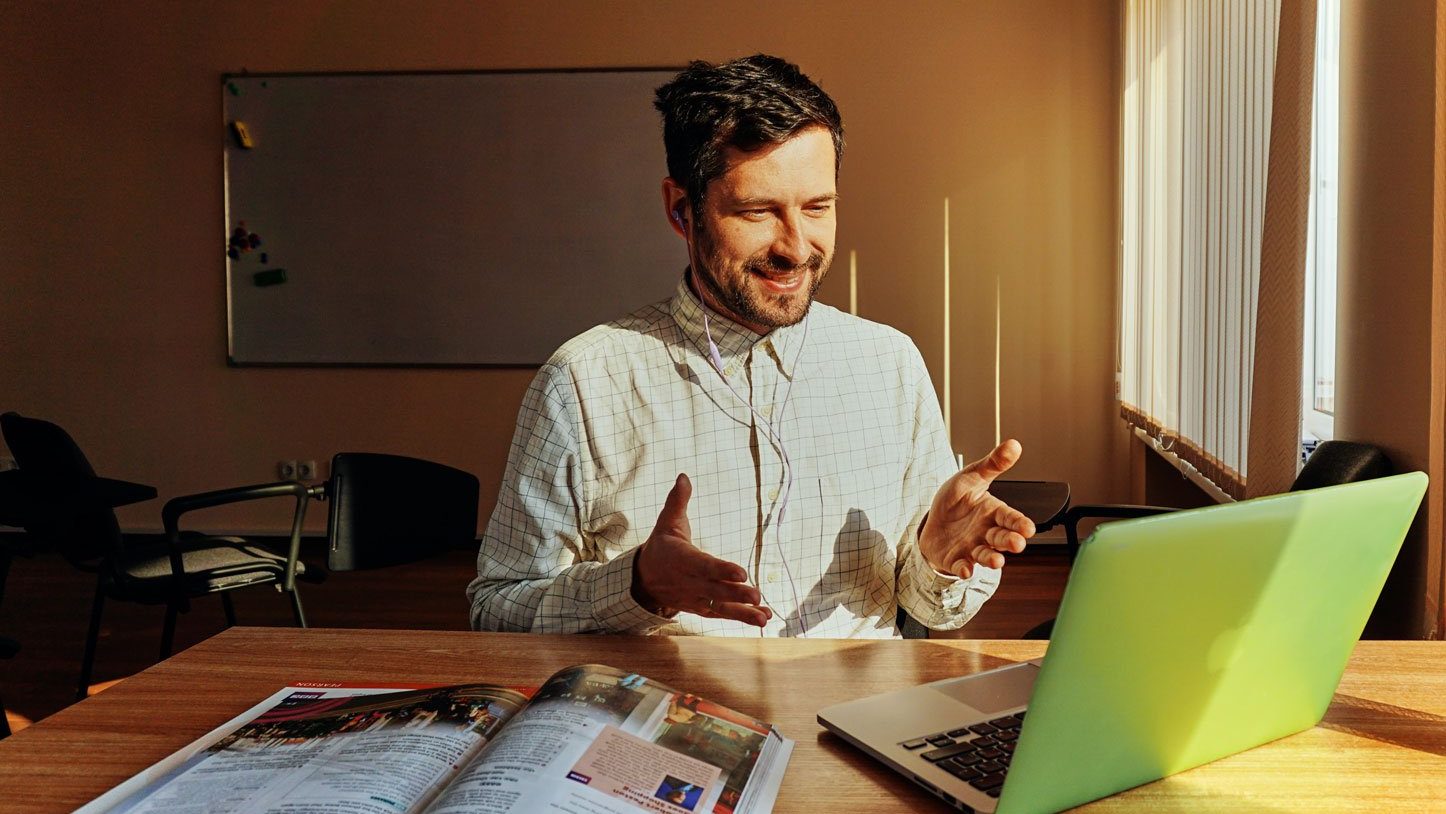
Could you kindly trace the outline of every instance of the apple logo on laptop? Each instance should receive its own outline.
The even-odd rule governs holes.
[[[1214,674],[1227,670],[1240,655],[1239,644],[1244,634],[1245,623],[1238,626],[1226,629],[1219,633],[1209,647],[1206,658],[1206,667],[1209,673]]]

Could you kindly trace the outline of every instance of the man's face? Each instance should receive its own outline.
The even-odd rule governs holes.
[[[724,153],[727,170],[708,184],[701,212],[694,213],[689,250],[698,295],[714,310],[759,334],[802,320],[833,259],[836,225],[835,151],[830,133],[824,127],[809,127],[783,142],[749,152],[728,148]]]

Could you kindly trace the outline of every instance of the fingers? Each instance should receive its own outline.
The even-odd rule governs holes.
[[[980,546],[974,550],[973,555],[974,559],[978,564],[989,568],[1000,569],[1004,567],[1005,563],[1005,557],[999,550],[985,546]]]
[[[980,565],[997,570],[1003,568],[1006,560],[1001,552],[988,546],[981,545],[976,547],[954,560],[947,571],[965,579],[970,578],[976,565]]]
[[[949,571],[962,579],[967,579],[972,576],[973,562],[969,557],[963,557],[958,559],[950,566]]]
[[[691,494],[691,482],[686,474],[679,473],[674,485],[668,494],[655,526],[655,533],[661,531],[673,531],[685,537],[691,537],[687,514],[687,507]]]
[[[1001,503],[993,513],[992,519],[996,525],[986,530],[984,537],[987,546],[995,552],[1021,553],[1027,545],[1027,539],[1035,534],[1035,526],[1032,520],[1017,510]],[[989,567],[1002,567],[1004,559],[1002,556],[989,556],[985,553],[977,552],[974,560]]]
[[[768,608],[753,604],[730,602],[715,602],[711,610],[700,614],[712,618],[730,619],[763,628],[771,618],[773,612]]]
[[[687,495],[687,479],[681,476],[658,523],[662,533],[656,532],[641,548],[636,560],[635,593],[655,606],[684,611],[707,617],[732,619],[760,627],[766,625],[772,614],[768,609],[761,607],[762,597],[758,589],[747,583],[747,572],[739,565],[707,554],[696,547],[685,537],[663,527],[670,523],[669,511],[682,508]]]
[[[701,600],[705,605],[711,598],[717,606],[726,603],[736,603],[752,605],[760,605],[762,601],[761,594],[757,588],[744,582],[719,581],[705,586],[706,595]]]
[[[975,564],[994,569],[1002,569],[1006,562],[1005,553],[1020,553],[1027,547],[1026,537],[1017,532],[994,526],[984,533],[984,545],[961,545],[952,550],[947,571],[965,579],[971,577]]]
[[[994,527],[988,530],[985,535],[985,540],[988,545],[988,549],[998,552],[1018,553],[1023,551],[1026,545],[1025,537],[1017,532],[998,527]]]
[[[721,582],[742,583],[746,582],[748,577],[746,571],[740,566],[732,562],[704,554],[706,560],[701,575],[706,578]]]
[[[1018,460],[1022,454],[1022,445],[1016,440],[1011,438],[1003,441],[986,457],[965,467],[965,471],[972,471],[988,482],[992,481],[1010,469]]]
[[[1001,503],[993,514],[993,519],[998,528],[1016,532],[1025,538],[1033,537],[1035,530],[1035,523],[1019,511]]]
[[[760,591],[746,582],[747,573],[737,564],[706,555],[709,560],[704,578],[704,596],[700,597],[697,614],[711,618],[731,619],[760,627],[766,625],[772,614],[771,610],[761,606],[762,598]]]

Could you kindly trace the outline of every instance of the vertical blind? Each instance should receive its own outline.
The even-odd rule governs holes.
[[[1143,429],[1233,497],[1244,497],[1256,359],[1256,337],[1277,53],[1282,0],[1126,0],[1122,121],[1121,412],[1127,421]]]

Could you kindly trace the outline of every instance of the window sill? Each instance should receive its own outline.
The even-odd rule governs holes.
[[[1187,479],[1200,489],[1211,499],[1220,504],[1236,502],[1231,497],[1189,463],[1163,447],[1157,440],[1139,428],[1134,428],[1133,432],[1138,440],[1177,470]]]

